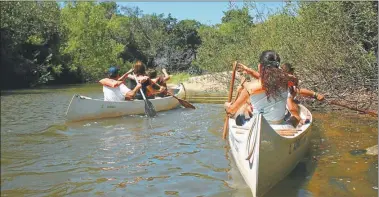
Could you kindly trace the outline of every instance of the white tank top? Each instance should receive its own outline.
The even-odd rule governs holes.
[[[103,86],[104,100],[105,101],[125,101],[125,96],[127,92],[132,91],[128,88],[123,84],[122,84],[119,86],[114,88],[105,86]]]
[[[253,107],[253,113],[256,114],[262,112],[264,117],[267,121],[277,122],[278,121],[282,121],[285,115],[287,101],[288,91],[286,91],[281,93],[281,97],[276,98],[276,101],[274,98],[270,98],[270,101],[268,101],[265,92],[260,93],[258,94],[254,94],[250,96],[250,100]]]

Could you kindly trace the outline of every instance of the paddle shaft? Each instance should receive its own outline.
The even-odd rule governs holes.
[[[149,110],[146,110],[148,107],[150,109],[149,106],[149,105],[148,101],[149,102],[145,96],[143,92],[142,87],[140,88],[140,92],[142,96],[145,103],[145,107],[145,112],[147,116],[151,117],[154,115],[152,115],[147,111]],[[135,74],[133,74],[134,77],[137,84],[139,84],[139,83]],[[155,112],[155,111],[156,110],[152,109],[151,110],[155,110],[154,111],[153,111],[151,112]]]
[[[196,109],[192,104],[184,100],[177,97],[171,93],[167,91],[166,90],[166,94],[167,94],[174,97],[174,98],[178,100],[180,104],[186,108],[189,108]],[[186,104],[183,104],[184,103]]]
[[[338,101],[331,100],[333,101],[327,101],[327,103],[338,106],[347,108],[348,109],[360,112],[371,115],[372,116],[378,117],[378,113],[374,111],[366,110],[358,109],[357,107],[353,107],[343,104],[336,102]]]
[[[233,93],[234,82],[235,80],[235,75],[237,66],[237,62],[236,60],[233,64],[232,79],[230,85],[229,93],[228,98],[228,102],[231,102]],[[223,135],[223,139],[225,140],[228,132],[228,125],[229,119],[228,115],[226,115],[224,125]]]
[[[146,98],[143,92],[142,88],[139,89],[142,96],[144,100],[145,102],[146,100]],[[137,84],[139,84],[139,83],[137,79],[136,75],[133,74],[134,77]]]
[[[243,77],[241,84],[243,87],[244,82],[245,84],[246,78]],[[239,93],[238,91],[234,100],[235,102],[239,96],[239,95],[241,91]]]

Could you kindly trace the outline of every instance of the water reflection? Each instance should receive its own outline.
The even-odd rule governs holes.
[[[78,93],[96,97],[101,97],[101,88],[97,87],[74,86],[57,90],[51,89],[44,89],[39,92],[2,95],[1,100],[1,146],[1,195],[16,196],[32,195],[61,196],[65,195],[72,196],[196,196],[251,196],[250,190],[244,182],[230,154],[228,145],[221,137],[224,114],[221,104],[195,104],[197,110],[179,108],[174,110],[158,113],[157,118],[149,119],[143,116],[130,116],[72,123],[65,123],[64,115],[72,95]],[[377,156],[369,156],[359,151],[377,143],[377,119],[352,114],[344,115],[313,112],[315,121],[312,129],[312,138],[308,153],[304,161],[297,166],[294,171],[265,195],[269,197],[280,196],[297,196],[301,197],[316,196],[377,196],[378,172]]]

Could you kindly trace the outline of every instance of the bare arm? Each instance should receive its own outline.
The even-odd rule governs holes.
[[[298,93],[302,96],[314,98],[320,101],[324,100],[324,95],[316,93],[316,92],[303,88],[299,89],[298,88]]]
[[[247,71],[245,72],[257,79],[260,77],[260,74],[256,71],[246,66],[241,63],[238,63],[238,65],[242,70]]]
[[[133,79],[135,78],[133,77],[128,75],[134,71],[133,67],[132,69],[131,69],[126,73],[116,80],[120,81],[124,81],[126,78]]]
[[[164,75],[164,81],[168,81],[170,79],[170,75],[167,75],[169,74],[165,71],[167,70],[163,68],[162,71]]]
[[[162,86],[157,83],[158,78],[154,79],[151,79],[151,83],[154,84],[160,88],[159,91],[158,91],[154,89],[155,92],[158,92],[154,94],[157,94],[164,91],[166,88],[167,87]],[[150,87],[152,87],[151,84]],[[152,90],[151,92],[153,92]]]

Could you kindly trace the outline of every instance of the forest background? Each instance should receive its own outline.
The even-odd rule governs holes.
[[[292,63],[303,87],[309,88],[356,104],[363,108],[377,107],[378,83],[378,1],[302,2],[289,2],[279,10],[266,15],[259,10],[254,2],[245,2],[242,8],[231,8],[225,12],[220,24],[212,25],[202,24],[195,20],[178,20],[174,16],[161,14],[145,14],[137,7],[120,6],[113,2],[67,2],[63,3],[38,1],[28,2],[2,1],[0,6],[1,16],[1,89],[29,88],[41,85],[50,85],[95,82],[104,77],[110,65],[119,66],[123,72],[128,70],[136,60],[141,60],[150,68],[165,68],[175,76],[185,79],[191,76],[229,71],[233,61],[237,60],[257,70],[258,56],[263,50],[274,49],[279,53],[283,61]],[[220,81],[227,81],[231,78],[224,78]]]

